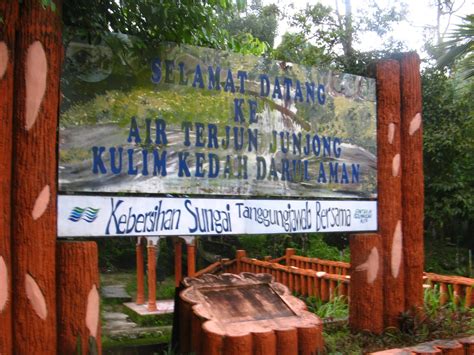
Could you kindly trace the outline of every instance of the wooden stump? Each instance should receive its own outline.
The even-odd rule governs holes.
[[[376,67],[377,87],[377,170],[378,192],[378,217],[379,233],[382,240],[383,254],[383,288],[384,310],[384,326],[389,327],[393,326],[398,327],[400,314],[405,310],[404,303],[404,280],[403,257],[402,212],[400,151],[400,66],[397,60],[385,60],[377,63]]]
[[[469,337],[460,339],[457,340],[464,346],[465,355],[470,355],[474,354],[474,336]]]
[[[402,179],[403,237],[403,251],[405,271],[405,309],[422,311],[423,301],[423,283],[424,251],[423,247],[424,227],[424,187],[422,133],[422,108],[420,68],[420,61],[418,55],[413,52],[403,55],[400,61],[401,79],[401,98],[402,102],[401,121],[401,157]]]
[[[8,355],[12,353],[12,273],[11,267],[12,263],[11,242],[11,207],[12,131],[14,79],[15,41],[15,32],[18,15],[18,1],[2,1],[0,5],[0,16],[4,19],[0,27],[0,146],[0,205],[2,209],[0,216],[0,327],[0,354]]]
[[[82,354],[94,353],[92,346],[100,355],[101,351],[100,310],[99,284],[98,251],[96,242],[57,242],[57,262],[58,282],[57,286],[58,316],[58,354],[77,354],[78,343],[81,343]]]
[[[350,293],[349,322],[352,330],[361,331],[366,330],[377,334],[383,332],[383,310],[382,277],[382,262],[381,258],[382,242],[379,234],[358,234],[350,236],[350,243],[351,261],[350,278],[351,282]]]
[[[180,327],[180,352],[203,354],[236,354],[240,355],[261,354],[303,354],[312,355],[323,351],[322,322],[314,314],[307,311],[304,302],[292,296],[289,290],[281,284],[275,283],[270,275],[243,273],[239,275],[231,274],[224,274],[217,276],[206,274],[198,278],[185,278],[183,283],[187,288],[180,293]],[[192,340],[202,335],[202,342]],[[195,319],[202,323],[202,327],[197,327]]]
[[[15,299],[13,306],[13,346],[17,354],[55,354],[57,349],[56,322],[56,272],[55,268],[57,224],[56,192],[57,188],[57,136],[62,43],[61,36],[61,0],[55,0],[56,7],[55,11],[36,0],[24,0],[21,5],[19,30],[16,43],[15,68],[15,110],[13,125],[13,170],[12,211],[14,218],[12,225],[13,264],[13,292]]]

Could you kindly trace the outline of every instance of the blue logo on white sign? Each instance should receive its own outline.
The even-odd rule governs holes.
[[[100,209],[96,209],[91,207],[82,208],[78,207],[74,207],[71,212],[68,219],[73,222],[77,222],[81,220],[81,219],[89,223],[92,223],[97,217]]]

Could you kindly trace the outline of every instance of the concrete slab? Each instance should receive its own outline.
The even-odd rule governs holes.
[[[174,312],[174,300],[172,299],[170,300],[157,300],[157,311],[152,312],[148,311],[147,304],[138,305],[133,302],[128,302],[124,303],[125,306],[142,316],[151,315],[156,315],[169,314]]]
[[[103,315],[103,319],[107,321],[116,320],[125,320],[129,317],[126,314],[118,312],[104,312]]]
[[[124,301],[128,301],[131,300],[131,296],[126,292],[125,287],[124,285],[118,284],[116,285],[110,285],[101,287],[101,293],[104,298],[115,299],[119,299]]]

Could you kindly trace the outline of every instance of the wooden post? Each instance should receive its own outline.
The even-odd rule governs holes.
[[[144,250],[142,241],[142,237],[139,237],[137,241],[136,248],[136,259],[137,275],[136,273],[137,281],[137,285],[136,304],[145,304],[144,285]]]
[[[99,278],[98,257],[98,250],[95,242],[57,242],[57,264],[58,282],[57,286],[58,334],[58,354],[76,354],[79,341],[82,350],[81,354],[101,353],[100,316]]]
[[[356,234],[350,236],[351,267],[350,272],[351,279],[349,317],[349,323],[352,330],[361,331],[366,330],[376,333],[380,333],[384,330],[383,323],[382,269],[383,263],[381,259],[382,255],[382,243],[380,235],[376,234]]]
[[[419,69],[420,63],[418,55],[414,52],[403,55],[400,61],[401,79],[401,98],[402,102],[401,119],[401,157],[402,179],[403,237],[403,251],[405,271],[405,310],[421,310],[423,305],[423,278],[424,256],[423,241],[424,233],[424,190],[422,132],[422,118],[421,114],[422,106],[421,81]]]
[[[182,280],[183,275],[182,274],[182,245],[183,243],[181,239],[176,239],[174,243],[175,259],[174,257],[175,265],[175,286],[178,288]]]
[[[147,255],[148,277],[148,311],[152,312],[157,310],[156,299],[156,251],[157,247],[153,244],[153,240],[148,240],[147,249]]]
[[[187,276],[192,278],[195,274],[195,246],[194,241],[192,242],[187,244]]]
[[[13,347],[18,354],[57,354],[56,315],[56,258],[57,212],[56,202],[57,190],[57,137],[62,44],[61,35],[61,0],[55,0],[56,7],[54,11],[48,6],[44,7],[39,0],[24,0],[21,5],[19,29],[16,42],[15,67],[15,110],[13,124],[12,214],[15,218],[12,222],[13,270],[13,292],[15,299],[13,303]]]
[[[13,105],[14,79],[15,41],[15,32],[18,15],[18,1],[5,1],[0,3],[0,16],[4,19],[0,27],[0,146],[0,205],[2,209],[0,216],[0,327],[0,354],[8,355],[12,354],[12,273],[11,267],[12,263],[11,242],[11,193],[12,127]]]
[[[291,266],[291,256],[295,255],[295,249],[293,248],[286,248],[285,253],[285,258],[286,266]]]
[[[384,327],[399,327],[399,315],[405,310],[404,303],[404,279],[403,256],[402,213],[400,150],[400,66],[397,60],[384,60],[377,63],[376,67],[377,87],[377,169],[378,191],[378,219],[379,233],[382,239],[383,275]]]
[[[244,250],[237,250],[236,253],[236,257],[237,263],[236,261],[237,268],[236,273],[238,274],[242,272],[243,272],[243,268],[241,260],[244,257],[246,257],[246,251]]]

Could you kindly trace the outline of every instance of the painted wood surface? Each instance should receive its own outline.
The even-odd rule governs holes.
[[[401,100],[402,104],[401,117],[401,159],[402,175],[403,241],[403,249],[405,273],[405,310],[411,310],[415,309],[420,310],[423,304],[423,278],[424,256],[423,240],[424,234],[424,189],[422,131],[422,101],[421,92],[420,59],[416,53],[412,52],[403,55],[400,60],[401,86]]]
[[[57,242],[57,267],[58,283],[57,287],[58,315],[58,354],[77,354],[77,344],[81,343],[82,354],[96,353],[101,353],[100,305],[99,294],[99,282],[98,249],[96,242]]]
[[[0,5],[0,16],[4,19],[0,26],[0,145],[0,206],[2,206],[0,214],[0,330],[0,353],[7,355],[12,354],[12,262],[11,239],[11,188],[12,130],[13,108],[14,78],[15,43],[15,32],[18,16],[18,1],[2,1]]]
[[[61,37],[61,1],[55,1],[56,10],[42,6],[38,0],[26,0],[22,2],[16,43],[14,112],[13,129],[13,180],[12,198],[14,221],[12,225],[12,242],[15,253],[13,260],[13,291],[15,298],[13,305],[13,345],[15,352],[21,354],[46,353],[51,354],[56,353],[56,276],[55,267],[56,239],[57,142],[57,126],[58,120],[60,67],[62,46]]]
[[[350,273],[351,286],[349,295],[351,302],[349,309],[349,324],[352,330],[359,331],[367,330],[376,333],[380,333],[384,330],[383,323],[383,298],[382,293],[383,287],[382,270],[383,266],[382,253],[382,243],[380,235],[376,234],[360,234],[350,236],[350,248],[352,265]]]
[[[377,167],[378,189],[378,217],[379,233],[382,239],[383,277],[384,323],[385,327],[398,326],[399,315],[404,311],[404,274],[403,251],[402,210],[400,153],[400,66],[397,60],[385,60],[377,63],[376,67],[377,87],[377,112],[378,116],[377,127],[377,144],[378,156]]]

